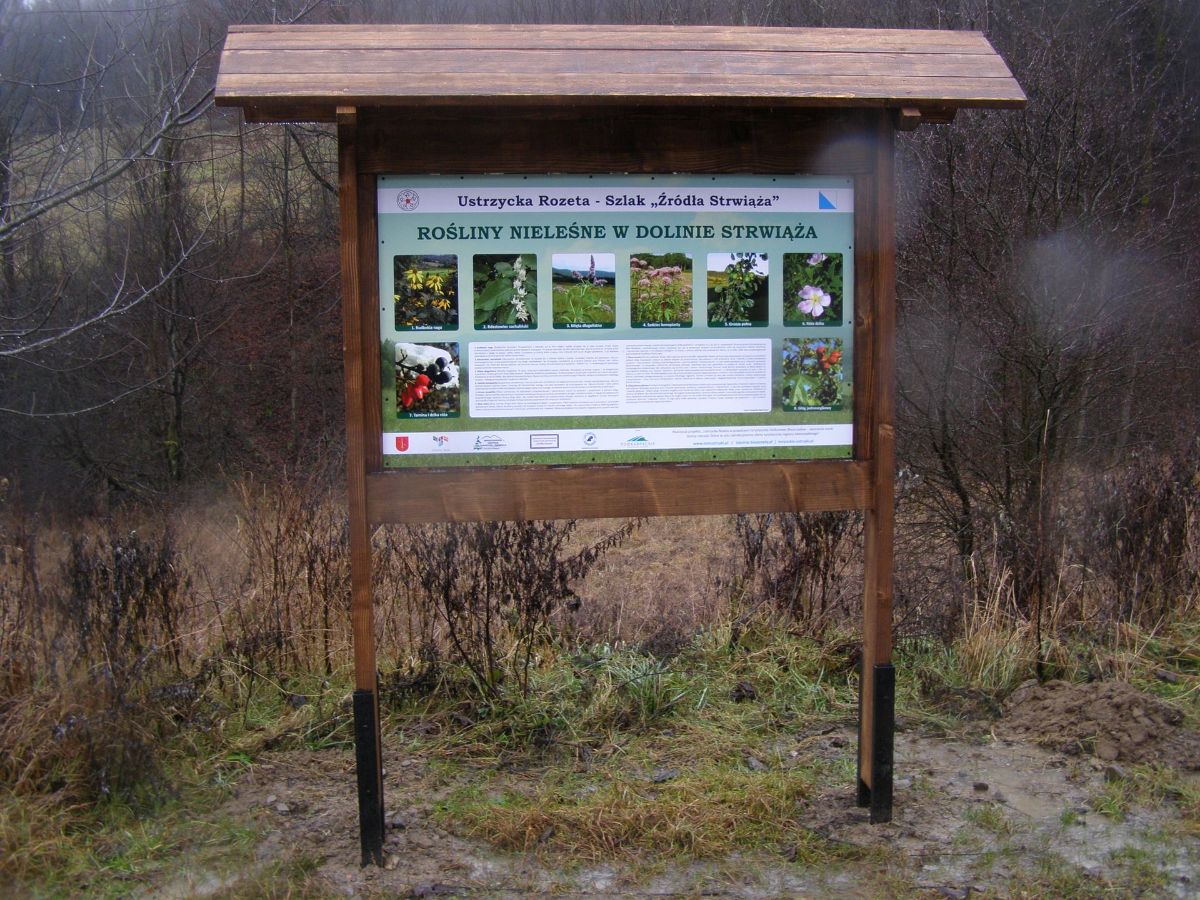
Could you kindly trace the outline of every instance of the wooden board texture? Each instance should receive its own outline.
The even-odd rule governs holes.
[[[872,501],[869,463],[819,460],[793,463],[761,462],[733,464],[678,465],[660,464],[626,466],[386,471],[367,475],[367,516],[372,524],[649,516],[668,516],[776,512],[811,512],[866,508]]]
[[[366,26],[290,26],[234,26],[228,34],[216,87],[217,104],[244,107],[252,120],[332,120],[336,106],[523,105],[783,105],[821,107],[903,107],[948,111],[963,107],[1020,107],[1026,98],[1004,62],[981,33],[909,30],[542,25],[538,26],[420,25]]]

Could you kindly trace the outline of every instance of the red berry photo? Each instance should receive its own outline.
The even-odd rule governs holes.
[[[459,345],[455,343],[420,344],[397,342],[394,347],[395,407],[398,418],[446,418],[460,416],[460,389]]]

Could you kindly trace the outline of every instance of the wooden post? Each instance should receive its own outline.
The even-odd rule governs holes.
[[[875,131],[875,204],[873,252],[875,269],[873,307],[875,364],[871,383],[865,386],[871,405],[872,446],[869,505],[865,514],[864,543],[864,637],[861,663],[858,804],[869,807],[871,823],[890,821],[892,813],[892,783],[894,723],[894,669],[892,665],[892,619],[894,543],[895,269],[894,125],[890,115],[880,115]]]
[[[343,307],[343,339],[350,553],[351,559],[351,612],[354,658],[355,686],[353,702],[362,865],[383,865],[384,810],[382,784],[382,763],[371,576],[370,541],[366,502],[367,414],[364,384],[363,316],[360,283],[359,203],[357,153],[357,110],[353,107],[337,107],[339,163],[340,235]]]

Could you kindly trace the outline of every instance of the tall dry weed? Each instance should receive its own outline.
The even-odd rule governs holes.
[[[1167,457],[1145,455],[1098,481],[1090,527],[1082,530],[1081,558],[1086,567],[1106,582],[1112,602],[1106,616],[1147,625],[1177,616],[1182,608],[1193,601],[1200,587],[1200,468],[1194,451]]]
[[[849,620],[860,606],[860,573],[855,571],[862,558],[856,550],[862,535],[862,516],[847,512],[781,513],[737,516],[735,530],[742,553],[742,565],[731,586],[734,610],[735,640],[739,622],[744,624],[765,611],[784,616],[788,622],[810,634],[820,634],[831,625]]]
[[[17,518],[0,529],[0,696],[8,697],[28,688],[37,680],[46,655],[44,649],[49,638],[47,616],[49,605],[43,592],[39,554],[39,540],[31,523],[23,518]]]
[[[329,676],[347,654],[350,577],[347,518],[343,501],[323,476],[295,477],[286,474],[270,482],[245,480],[235,485],[240,504],[236,539],[246,561],[241,587],[218,610],[226,651],[270,672],[320,672]]]
[[[1035,632],[1032,623],[1019,610],[1010,577],[1001,566],[988,568],[991,578],[989,584],[974,595],[977,599],[963,606],[959,637],[954,642],[958,670],[969,687],[996,692],[1014,686],[1029,671],[1035,655]]]
[[[442,649],[471,673],[475,687],[486,696],[494,695],[502,679],[514,677],[524,692],[527,688],[538,645],[553,640],[550,630],[551,615],[560,607],[576,608],[580,602],[574,588],[606,553],[619,546],[641,523],[633,519],[578,549],[570,544],[578,522],[572,520],[427,525],[404,530],[402,542],[388,542],[388,566],[399,589],[415,603],[424,656]],[[438,634],[445,638],[444,649],[434,643]]]
[[[180,622],[190,603],[189,584],[170,531],[148,536],[111,527],[72,534],[59,572],[45,572],[37,559],[46,542],[26,525],[6,534],[0,603],[0,617],[16,629],[5,637],[5,653],[19,659],[22,675],[8,678],[0,702],[0,778],[13,792],[58,791],[80,801],[116,796],[131,801],[151,799],[165,788],[156,751],[165,735],[176,727],[175,699],[162,692],[163,684],[181,679],[183,666],[178,644]]]

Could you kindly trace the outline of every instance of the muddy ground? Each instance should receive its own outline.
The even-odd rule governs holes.
[[[1194,779],[1200,763],[1200,735],[1182,728],[1175,710],[1127,686],[1050,684],[1017,690],[999,721],[975,721],[955,737],[925,733],[901,720],[896,739],[895,815],[892,823],[872,826],[854,802],[850,783],[827,784],[804,805],[803,826],[829,841],[865,849],[854,862],[834,862],[813,869],[779,854],[682,863],[631,858],[584,865],[546,853],[510,854],[451,834],[433,822],[433,810],[455,785],[433,775],[428,758],[399,749],[400,741],[385,749],[388,824],[386,869],[360,868],[352,753],[338,750],[263,753],[221,812],[258,824],[257,865],[265,866],[288,855],[309,860],[308,891],[333,896],[453,896],[520,897],[538,894],[597,897],[727,896],[731,897],[986,896],[1200,896],[1200,834],[1179,824],[1180,810],[1170,803],[1133,802],[1123,816],[1101,813],[1105,792],[1133,777],[1124,767],[1146,762],[1172,763],[1182,779]],[[851,722],[798,730],[776,757],[842,760],[849,771],[857,740]],[[155,889],[155,895],[186,897],[235,893],[246,872],[191,872]]]

